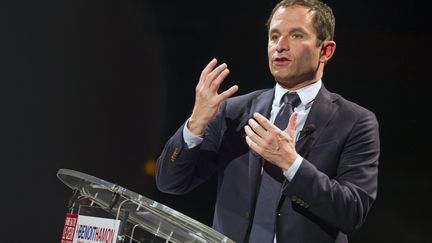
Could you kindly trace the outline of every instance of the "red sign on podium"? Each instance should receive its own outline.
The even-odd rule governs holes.
[[[61,243],[72,243],[73,241],[74,236],[77,222],[78,216],[78,214],[72,214],[68,213],[67,215],[66,213],[66,218],[65,220],[64,227],[61,240]]]

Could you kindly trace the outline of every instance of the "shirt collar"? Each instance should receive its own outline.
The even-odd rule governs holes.
[[[297,92],[301,101],[301,104],[296,108],[301,109],[308,109],[313,102],[320,89],[322,85],[322,83],[321,79],[316,82],[299,89],[292,92]],[[282,97],[285,93],[291,91],[289,90],[284,88],[278,83],[276,83],[275,90],[275,95],[274,100],[275,104],[279,107],[280,105],[280,101]]]

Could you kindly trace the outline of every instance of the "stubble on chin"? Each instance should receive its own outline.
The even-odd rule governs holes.
[[[283,87],[287,89],[291,89],[296,86],[296,82],[290,76],[290,72],[289,74],[288,70],[280,70],[274,67],[272,67],[271,70],[270,70],[275,81],[281,85]]]

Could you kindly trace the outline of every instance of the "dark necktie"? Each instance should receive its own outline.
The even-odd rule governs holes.
[[[253,221],[248,243],[273,243],[276,218],[277,203],[279,202],[281,186],[284,178],[282,170],[278,167],[269,162],[264,161],[263,170],[256,203]],[[290,116],[293,112],[294,107],[300,104],[300,100],[297,93],[287,93],[281,98],[283,103],[274,123],[278,127],[283,130],[287,127],[288,121]]]
[[[288,122],[289,118],[293,112],[295,107],[297,107],[301,102],[299,97],[297,93],[295,92],[286,92],[281,99],[281,107],[275,119],[274,124],[279,128],[282,130],[286,129]]]

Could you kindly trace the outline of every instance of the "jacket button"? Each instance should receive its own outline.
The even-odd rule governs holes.
[[[292,201],[297,201],[297,198],[294,194],[291,198]]]
[[[248,211],[246,211],[245,214],[246,219],[249,219],[250,217],[250,212]]]

